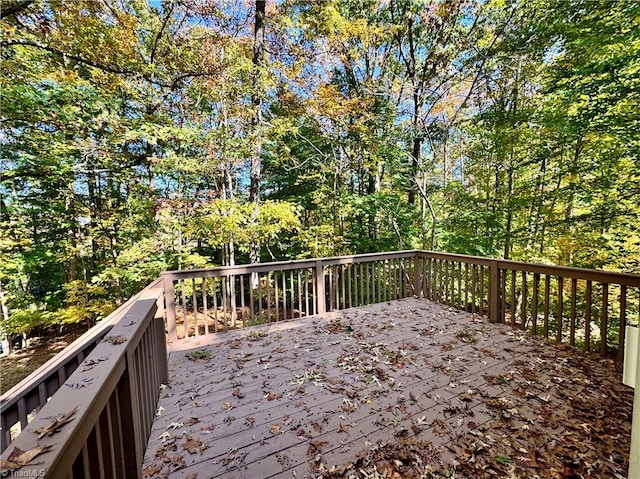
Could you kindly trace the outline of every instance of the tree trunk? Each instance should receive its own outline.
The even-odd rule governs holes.
[[[249,200],[254,206],[252,217],[252,223],[256,223],[258,219],[260,204],[261,159],[262,138],[261,137],[260,126],[262,118],[261,112],[262,104],[262,95],[260,91],[260,80],[261,74],[260,69],[263,64],[265,31],[264,23],[265,17],[265,0],[256,0],[255,4],[256,10],[255,15],[253,69],[253,88],[252,101],[254,112],[252,120],[252,124],[254,129],[255,140],[250,169],[250,181]],[[255,240],[250,246],[250,263],[258,263],[260,260],[260,244]]]

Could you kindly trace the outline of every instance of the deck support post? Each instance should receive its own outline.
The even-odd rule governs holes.
[[[323,262],[319,260],[316,261],[315,270],[316,296],[316,314],[324,314],[326,310],[325,287]]]
[[[173,278],[170,274],[162,274],[164,286],[164,296],[166,316],[168,336],[169,341],[176,341],[177,339],[176,319],[175,308],[175,296],[173,282]]]
[[[499,269],[497,259],[490,262],[489,271],[489,309],[488,314],[490,322],[495,323],[499,322]]]

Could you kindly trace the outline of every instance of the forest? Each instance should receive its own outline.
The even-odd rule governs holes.
[[[2,0],[0,68],[0,291],[3,333],[21,333],[66,325],[89,328],[164,270],[408,249],[414,248],[635,273],[640,273],[640,2],[631,1],[579,0],[78,0],[72,1]]]

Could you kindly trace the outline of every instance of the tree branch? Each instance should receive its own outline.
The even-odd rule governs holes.
[[[5,1],[0,3],[0,19],[3,19],[9,16],[14,15],[20,12],[25,9],[35,1],[33,0],[16,0],[18,1],[10,2]]]

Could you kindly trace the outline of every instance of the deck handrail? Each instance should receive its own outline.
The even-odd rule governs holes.
[[[624,346],[624,327],[630,319],[637,318],[639,308],[632,307],[640,300],[640,275],[420,250],[409,250],[387,253],[379,253],[167,272],[162,274],[165,284],[168,332],[170,340],[191,335],[207,334],[295,315],[310,315],[402,297],[413,294],[483,315],[493,322],[510,322],[538,334],[592,350],[592,341],[599,353],[621,359]],[[617,322],[612,323],[609,316],[615,313]],[[259,276],[258,288],[253,284]]]
[[[41,477],[55,479],[65,477],[111,477],[142,478],[142,461],[155,415],[161,384],[168,382],[167,358],[164,326],[163,289],[146,287],[113,325],[108,336],[101,341],[70,376],[66,382],[41,409],[39,414],[28,424],[2,455],[2,460],[7,461],[14,450],[29,451],[47,451],[15,472],[22,477]],[[11,473],[10,469],[1,472]]]
[[[50,399],[102,339],[127,312],[138,299],[149,291],[156,289],[163,281],[159,279],[153,282],[132,297],[95,326],[80,336],[63,350],[0,396],[0,451],[4,451],[11,441],[12,428],[23,429],[35,415]]]

